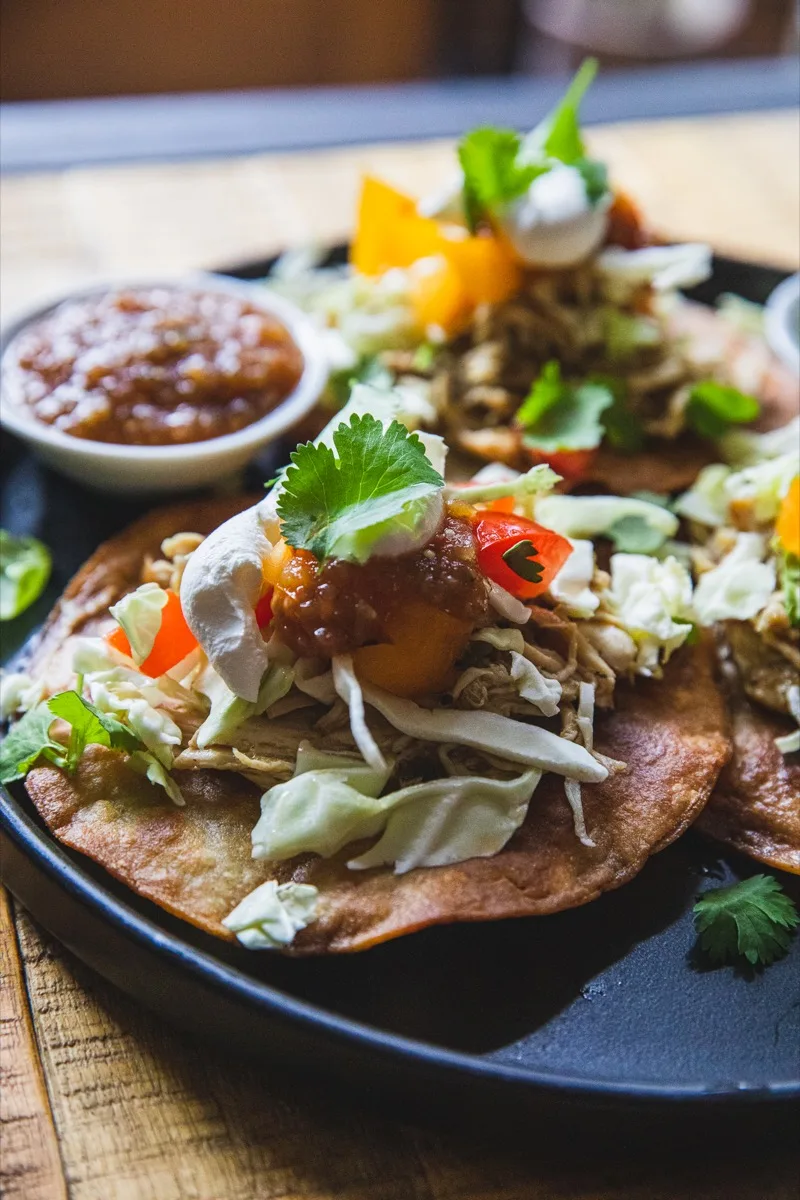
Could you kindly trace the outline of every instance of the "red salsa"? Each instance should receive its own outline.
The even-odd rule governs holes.
[[[203,441],[247,427],[281,403],[295,387],[303,371],[303,356],[284,325],[243,296],[220,291],[192,289],[176,285],[113,291],[65,303],[48,316],[26,328],[14,343],[14,356],[7,369],[7,385],[16,403],[27,408],[36,419],[74,437],[119,444],[166,445]]]

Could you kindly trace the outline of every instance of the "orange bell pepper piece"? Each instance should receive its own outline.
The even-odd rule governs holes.
[[[412,601],[391,615],[386,630],[391,642],[360,647],[353,655],[354,664],[359,677],[398,696],[407,697],[441,690],[447,683],[450,671],[466,645],[474,623],[456,618],[423,601]]]
[[[158,678],[183,660],[198,644],[185,619],[177,592],[167,591],[168,599],[162,610],[162,620],[151,651],[139,668],[143,673],[154,678]],[[118,626],[105,636],[107,643],[128,657],[132,656],[130,643],[123,629]]]
[[[776,534],[785,552],[800,557],[800,476],[796,476],[792,481],[789,490],[782,503],[776,523]]]
[[[412,282],[412,300],[419,323],[425,327],[437,326],[450,335],[462,328],[476,305],[500,303],[518,290],[521,282],[521,269],[510,248],[500,239],[490,234],[468,235],[459,226],[446,224],[420,215],[412,198],[377,179],[365,177],[360,198],[357,227],[351,250],[351,264],[363,274],[374,276],[393,268],[408,268],[423,259],[436,257],[442,261],[429,271],[421,271]]]

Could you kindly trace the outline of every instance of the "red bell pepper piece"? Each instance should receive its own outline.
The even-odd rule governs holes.
[[[479,566],[487,577],[521,600],[533,599],[545,591],[572,551],[572,546],[568,539],[528,519],[510,514],[486,511],[480,513],[474,529]]]

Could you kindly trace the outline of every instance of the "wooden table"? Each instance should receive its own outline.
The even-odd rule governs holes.
[[[634,1200],[789,1200],[796,1197],[796,1163],[781,1154],[747,1158],[747,1146],[725,1147],[721,1160],[635,1161],[622,1151],[612,1166],[581,1162],[579,1130],[565,1162],[546,1162],[525,1147],[501,1150],[414,1126],[412,1112],[404,1125],[343,1105],[340,1096],[293,1096],[264,1069],[194,1044],[127,1000],[54,943],[0,892],[2,991],[0,998],[0,1194],[8,1200],[183,1200],[251,1200],[257,1198],[379,1200],[606,1200],[623,1195]],[[349,232],[359,175],[369,169],[419,193],[446,179],[453,166],[448,144],[437,142],[163,165],[81,169],[7,177],[0,185],[2,224],[2,299],[5,313],[102,276],[178,271],[260,257],[288,244],[341,239]],[[591,131],[592,147],[610,162],[615,178],[641,201],[653,225],[670,237],[708,240],[725,252],[792,268],[800,262],[800,134],[796,114],[779,112],[603,127]]]

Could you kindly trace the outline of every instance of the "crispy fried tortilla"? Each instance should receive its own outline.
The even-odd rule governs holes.
[[[698,828],[719,841],[773,867],[800,874],[800,754],[783,755],[773,740],[792,731],[793,722],[749,701],[730,663],[726,672],[726,688],[732,728],[733,754],[723,771],[709,804],[698,821]]]
[[[713,681],[710,649],[701,645],[678,651],[661,682],[642,681],[633,688],[620,688],[616,712],[597,721],[598,749],[628,763],[628,770],[582,792],[587,825],[597,847],[588,849],[577,840],[560,778],[547,777],[535,793],[524,825],[500,854],[447,867],[416,870],[398,878],[385,869],[356,873],[344,867],[353,850],[327,861],[309,855],[283,864],[256,862],[250,858],[250,833],[258,818],[260,789],[239,775],[201,769],[179,773],[186,807],[175,807],[163,792],[132,772],[121,755],[98,746],[89,747],[72,779],[50,765],[33,770],[25,783],[32,800],[54,834],[67,845],[86,854],[141,895],[214,935],[233,938],[220,922],[247,893],[267,879],[309,881],[320,889],[319,918],[299,934],[290,951],[303,954],[359,950],[429,925],[550,913],[585,903],[633,878],[651,854],[677,838],[702,810],[729,752],[722,701]],[[107,607],[137,583],[144,553],[157,555],[160,539],[180,529],[207,532],[244,504],[239,500],[178,507],[153,514],[98,550],[69,586],[48,625],[31,669],[68,680],[63,642],[72,633],[98,633],[107,623]]]
[[[785,425],[797,415],[800,399],[796,377],[765,349],[759,338],[741,332],[711,309],[699,304],[685,303],[676,309],[670,323],[671,334],[696,348],[695,353],[727,363],[724,379],[746,392],[753,392],[761,402],[762,413],[753,427],[759,431],[767,431]],[[621,454],[603,445],[591,467],[591,478],[615,493],[624,494],[640,490],[669,493],[689,488],[703,467],[718,460],[719,454],[711,443],[702,441],[688,432],[671,442],[661,442],[657,448],[634,455]]]

